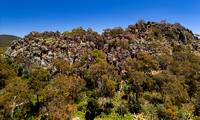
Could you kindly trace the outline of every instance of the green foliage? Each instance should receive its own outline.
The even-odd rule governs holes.
[[[158,59],[159,67],[162,69],[168,69],[173,59],[169,56],[167,55],[162,55],[161,56],[160,55]]]
[[[181,52],[182,50],[180,46],[174,46],[173,48],[173,52]]]
[[[0,97],[0,105],[2,109],[3,107],[4,111],[1,111],[5,113],[0,113],[0,114],[4,116],[3,117],[4,119],[13,118],[14,114],[14,110],[19,106],[24,105],[28,102],[29,102],[30,96],[31,95],[29,91],[28,85],[19,78],[15,77],[17,78],[13,78],[8,81],[10,81],[9,84],[7,84],[5,88],[0,92],[1,96]]]
[[[65,31],[61,34],[64,35],[70,35],[70,32],[69,31]]]
[[[65,95],[65,94],[69,94],[73,99],[74,101],[77,95],[77,91],[78,91],[84,88],[86,84],[85,80],[84,80],[79,77],[72,76],[68,77],[67,75],[59,73],[60,74],[58,74],[53,78],[55,79],[54,83],[60,91],[61,93]]]
[[[162,103],[162,95],[158,92],[145,92],[143,96],[145,99],[149,101],[149,103],[153,104],[157,104]]]
[[[97,116],[101,114],[102,110],[100,106],[101,105],[99,105],[97,100],[93,98],[91,98],[88,100],[87,111],[85,115],[86,120],[92,120]]]
[[[5,87],[9,82],[9,78],[10,79],[17,76],[17,74],[13,71],[11,66],[9,64],[13,63],[8,60],[3,59],[0,55],[0,89]]]
[[[106,55],[102,50],[94,49],[92,52],[92,56],[94,60],[95,63],[97,63],[101,61],[101,60],[105,60]]]
[[[54,33],[61,34],[58,30]]]
[[[200,87],[198,87],[198,90],[196,96],[195,109],[195,114],[196,116],[200,116],[200,89],[199,91]]]
[[[142,52],[140,54],[139,52],[137,56],[138,60],[142,61],[143,66],[142,67],[141,69],[145,72],[148,72],[150,70],[158,70],[158,62],[152,58],[154,57],[150,55],[145,54],[147,53]]]
[[[145,118],[148,119],[159,120],[158,115],[158,111],[156,107],[155,108],[154,104],[145,104],[143,107],[143,111],[146,115]]]
[[[26,69],[25,68],[22,72],[22,78],[25,79],[30,77],[31,75],[30,71]]]
[[[71,118],[74,118],[78,116],[78,117],[83,119],[84,120],[85,120],[84,117],[85,119],[85,113],[81,111],[77,111],[77,112],[73,114]]]
[[[16,89],[11,87],[13,89],[18,90],[18,88],[22,90],[19,95],[24,92],[24,94],[28,94],[33,98],[20,98],[22,101],[27,99],[31,103],[27,103],[15,109],[14,117],[17,119],[27,114],[23,119],[31,118],[31,116],[36,116],[33,118],[52,118],[50,119],[59,118],[64,114],[65,118],[71,118],[70,114],[74,117],[76,116],[88,119],[116,119],[120,117],[120,105],[122,102],[123,116],[124,119],[131,119],[135,117],[129,112],[138,114],[142,112],[145,113],[145,119],[178,119],[176,118],[184,119],[185,111],[181,105],[186,104],[191,100],[188,98],[198,100],[198,95],[197,95],[199,80],[199,57],[191,53],[175,52],[172,56],[162,55],[156,58],[156,59],[145,53],[139,53],[136,58],[128,58],[124,63],[124,67],[127,72],[126,76],[118,76],[114,66],[107,63],[105,57],[106,54],[101,50],[95,49],[82,56],[82,61],[74,63],[71,67],[67,62],[60,60],[53,60],[52,65],[58,70],[59,74],[53,76],[53,80],[49,81],[51,75],[44,69],[39,68],[38,66],[32,66],[29,70],[20,68],[21,69],[23,81],[15,77],[18,75],[15,74],[10,65],[17,66],[25,61],[19,57],[16,58],[14,62],[1,58],[0,61],[1,64],[0,69],[1,81],[4,80],[1,92],[5,91],[12,84],[20,83],[16,85]],[[1,103],[2,110],[5,108],[9,110],[1,112],[1,117],[8,118],[11,114],[10,109],[12,109],[12,105],[6,103],[4,107]],[[198,115],[199,107],[198,101],[196,101],[194,106],[195,115]],[[84,67],[84,63],[89,59],[90,55],[95,62],[88,62],[89,68]],[[150,71],[159,69],[163,70],[155,74],[150,74]],[[86,76],[82,79],[75,75],[79,75],[80,71]],[[25,88],[27,92],[23,91],[21,86]],[[58,102],[64,99],[64,103]],[[25,81],[29,83],[29,89],[28,86]],[[34,115],[29,114],[33,111]],[[104,105],[102,102],[102,97],[104,101]],[[13,98],[9,98],[11,102]],[[37,110],[30,109],[32,107]],[[40,107],[42,104],[44,108]],[[10,94],[13,92],[7,92]]]
[[[130,33],[134,34],[136,29],[136,26],[134,25],[129,25],[127,29]]]
[[[104,87],[105,85],[106,79],[105,81],[106,76],[110,79],[114,79],[115,75],[117,74],[114,68],[114,66],[110,65],[104,60],[102,60],[95,64],[90,66],[89,71],[88,69],[90,81],[86,81],[92,83],[94,89],[95,88],[100,87],[101,90],[101,87],[100,86]]]
[[[69,73],[71,70],[71,68],[69,64],[67,64],[69,63],[63,60],[55,59],[57,60],[53,60],[52,63],[53,66],[56,67],[57,71],[61,73]]]
[[[143,25],[145,23],[145,19],[144,21],[141,17],[137,22],[136,24]]]
[[[77,29],[74,28],[70,33],[69,35],[73,38],[76,36],[82,36],[86,34],[86,32],[82,27],[78,27]]]
[[[160,90],[162,90],[162,85],[163,87],[165,83],[167,83],[171,82],[172,83],[177,81],[177,79],[175,75],[174,75],[169,71],[162,71],[162,72],[158,74],[153,76],[153,79],[156,80],[158,87],[159,85]]]
[[[159,66],[158,68],[158,62],[152,58],[154,57],[150,55],[145,54],[147,53],[142,52],[140,53],[138,53],[137,58],[136,60],[136,58],[130,59],[132,58],[127,58],[125,62],[124,63],[125,68],[128,72],[135,71],[142,71],[146,73],[150,72],[152,70],[158,70]]]
[[[115,120],[120,118],[121,117],[118,113],[112,112],[112,113],[108,115],[107,119],[110,120],[108,119],[112,120]]]
[[[137,113],[141,112],[141,108],[142,108],[139,102],[140,101],[138,101],[133,97],[129,102],[129,108],[131,112],[132,113],[136,113],[137,115]]]
[[[116,27],[112,29],[104,29],[104,32],[102,34],[105,36],[111,36],[112,38],[121,37],[124,33],[124,32],[123,28],[119,27]]]
[[[177,113],[178,117],[181,119],[185,119],[184,111],[181,109],[179,109]]]
[[[29,51],[28,51],[24,54],[27,55],[29,54]]]
[[[32,88],[37,96],[37,105],[39,102],[39,96],[41,93],[42,89],[44,89],[47,84],[47,83],[49,80],[50,76],[49,72],[45,69],[41,68],[43,69],[36,69],[33,71],[32,72],[32,77],[31,77],[29,82],[28,83],[30,87],[31,90]]]
[[[7,48],[5,47],[1,47],[0,50],[0,54],[4,54],[5,53]]]
[[[193,34],[198,37],[200,36],[200,35],[196,33],[197,34]]]
[[[187,93],[186,89],[184,89],[182,85],[179,83],[167,83],[169,84],[164,84],[163,89],[164,93],[165,93],[170,96],[171,96],[172,100],[177,104],[180,105],[180,103],[184,103],[188,101],[189,99],[188,93]]]
[[[42,37],[44,38],[42,39],[47,39],[48,37],[48,35],[46,35]]]

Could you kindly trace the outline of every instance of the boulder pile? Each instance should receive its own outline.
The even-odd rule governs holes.
[[[137,57],[137,53],[141,52],[145,52],[149,54],[154,56],[158,56],[162,54],[172,54],[176,51],[181,51],[185,52],[190,51],[196,54],[200,54],[200,40],[189,30],[177,23],[173,24],[163,22],[159,23],[155,22],[149,22],[145,23],[142,19],[134,25],[129,25],[124,31],[121,27],[117,27],[113,29],[105,29],[101,36],[96,32],[92,31],[92,29],[84,30],[80,27],[81,28],[74,29],[70,32],[65,32],[62,34],[58,32],[48,31],[41,33],[34,31],[30,33],[22,39],[20,39],[13,41],[11,46],[8,49],[4,56],[5,58],[9,58],[13,60],[18,56],[22,57],[25,61],[24,67],[28,68],[33,65],[37,65],[50,71],[52,69],[51,65],[51,61],[57,59],[62,59],[66,61],[71,65],[76,62],[80,62],[83,56],[87,54],[87,61],[85,61],[85,64],[92,60],[92,51],[96,49],[101,50],[106,54],[106,59],[109,64],[114,64],[120,73],[122,69],[122,63],[125,59],[130,57],[132,58]]]

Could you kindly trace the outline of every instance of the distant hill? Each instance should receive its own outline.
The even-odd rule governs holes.
[[[14,40],[16,40],[20,38],[21,37],[19,37],[12,35],[0,35],[0,47],[9,47],[10,43]]]

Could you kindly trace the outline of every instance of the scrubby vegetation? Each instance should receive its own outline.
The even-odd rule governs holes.
[[[71,119],[77,117],[88,120],[98,120],[103,119],[108,120],[112,119],[114,120],[122,118],[126,120],[136,119],[152,119],[156,120],[161,119],[200,119],[200,72],[199,39],[194,36],[192,32],[186,29],[179,24],[172,24],[163,22],[159,23],[146,22],[140,19],[136,25],[131,25],[125,30],[119,27],[112,29],[105,29],[102,36],[88,28],[87,32],[81,28],[73,29],[71,32],[65,31],[62,36],[59,31],[55,32],[45,33],[32,32],[23,39],[18,42],[14,41],[13,44],[4,56],[0,56],[0,119]],[[20,44],[23,44],[24,51],[20,51]],[[39,60],[31,62],[34,58],[39,58]],[[26,47],[26,42],[31,44]],[[44,46],[37,46],[41,43]],[[36,46],[39,49],[32,49]],[[19,47],[19,50],[13,50]]]

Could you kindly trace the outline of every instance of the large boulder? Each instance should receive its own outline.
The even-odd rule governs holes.
[[[104,47],[103,51],[106,53],[108,53],[109,49],[109,45],[107,44],[105,44]]]
[[[13,51],[10,55],[11,60],[15,60],[14,59],[18,54],[18,52],[17,51]]]

